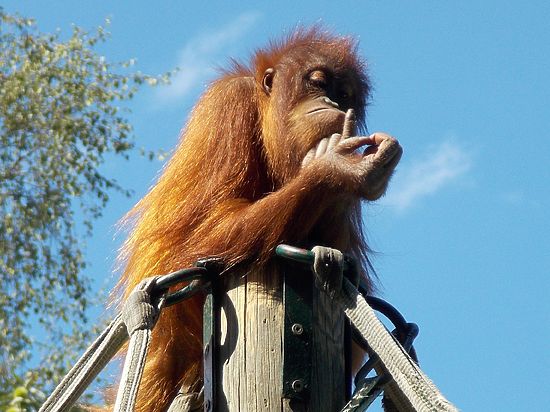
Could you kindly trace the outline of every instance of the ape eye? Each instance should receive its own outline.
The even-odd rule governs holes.
[[[343,99],[351,99],[353,95],[353,90],[351,86],[345,86],[341,88],[338,93],[339,97]]]
[[[327,86],[328,80],[326,75],[323,71],[319,70],[314,70],[316,71],[311,72],[309,76],[310,81],[315,85],[319,87],[323,88]]]

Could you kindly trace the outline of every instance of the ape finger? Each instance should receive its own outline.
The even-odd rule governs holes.
[[[385,142],[388,144],[398,144],[398,140],[393,137],[385,133],[381,132],[376,132],[370,135],[370,136],[373,140],[373,144],[379,145]]]
[[[341,141],[342,135],[335,133],[329,139],[327,150],[328,151],[333,150],[339,143]]]
[[[393,170],[397,165],[402,157],[403,151],[401,147],[402,146],[399,146],[397,151],[390,160],[386,163],[384,167],[389,170]]]
[[[396,150],[392,150],[390,155],[386,149],[385,156],[376,157],[372,155],[366,156],[362,160],[360,169],[365,179],[361,191],[362,192],[361,196],[368,200],[374,200],[379,198],[384,193],[390,178],[402,155],[402,148],[397,144]]]
[[[392,138],[384,140],[378,147],[378,152],[375,154],[376,162],[382,165],[386,165],[393,161],[397,157],[398,162],[402,153],[402,149],[396,139]]]
[[[315,158],[319,158],[320,157],[326,153],[329,142],[329,138],[322,138],[317,145],[315,154]]]
[[[342,136],[342,139],[347,139],[355,134],[356,119],[354,110],[350,108],[346,113],[344,121]]]
[[[373,139],[369,136],[361,136],[351,137],[344,140],[344,136],[343,135],[340,141],[336,148],[336,152],[344,155],[351,153],[361,147],[361,146],[373,144]]]
[[[305,157],[303,158],[302,163],[302,168],[306,166],[308,164],[315,158],[316,148],[317,147],[313,147],[313,148],[309,150]]]

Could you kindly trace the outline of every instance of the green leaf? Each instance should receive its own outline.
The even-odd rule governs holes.
[[[86,310],[97,297],[92,291],[84,257],[86,239],[113,193],[128,195],[128,191],[103,171],[105,159],[123,161],[136,152],[132,126],[124,115],[129,113],[127,104],[142,85],[167,84],[168,75],[152,76],[128,70],[136,62],[113,63],[97,52],[96,47],[108,40],[108,33],[102,26],[91,32],[74,26],[68,40],[63,40],[59,33],[41,33],[32,19],[6,13],[0,8],[0,286],[0,410],[35,410],[49,390],[58,382],[74,359],[92,339],[94,330],[87,319]]]

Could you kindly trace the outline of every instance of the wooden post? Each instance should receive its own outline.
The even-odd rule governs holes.
[[[311,273],[298,266],[274,263],[270,265],[244,273],[232,273],[225,278],[223,289],[217,296],[218,304],[214,313],[218,318],[215,364],[210,371],[205,370],[205,378],[210,372],[214,374],[213,406],[208,404],[208,391],[205,392],[205,410],[226,411],[284,411],[338,411],[346,402],[346,380],[344,348],[344,315],[335,311],[334,306],[329,297],[314,287]],[[286,275],[310,293],[308,309],[311,309],[311,324],[300,331],[296,325],[293,334],[304,334],[303,339],[308,339],[306,347],[311,349],[309,355],[310,368],[298,368],[296,373],[303,371],[309,382],[293,382],[297,397],[288,394],[283,397],[283,372],[284,352],[292,350],[285,346],[285,324],[284,281]],[[290,327],[287,313],[286,328]],[[300,388],[300,383],[307,387]]]

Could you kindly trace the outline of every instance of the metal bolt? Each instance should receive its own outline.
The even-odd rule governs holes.
[[[302,325],[298,323],[296,323],[291,326],[291,330],[294,335],[302,335],[304,331],[304,329]]]
[[[292,389],[296,392],[300,392],[303,391],[304,387],[304,385],[303,380],[299,379],[295,380],[294,380],[291,385]]]

